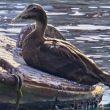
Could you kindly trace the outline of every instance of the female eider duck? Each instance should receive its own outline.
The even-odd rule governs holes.
[[[26,7],[21,14],[19,14],[14,20],[13,18],[14,23],[17,19],[32,19],[36,21],[36,28],[29,34],[24,38],[22,48],[22,54],[25,61],[29,66],[33,67],[48,73],[73,81],[75,81],[81,84],[92,85],[96,84],[99,82],[101,82],[109,86],[110,84],[110,76],[106,73],[99,69],[98,67],[93,60],[89,59],[86,55],[81,52],[78,48],[71,44],[66,41],[53,38],[45,38],[44,35],[47,24],[47,17],[46,13],[42,7],[40,5],[36,4],[31,4]]]

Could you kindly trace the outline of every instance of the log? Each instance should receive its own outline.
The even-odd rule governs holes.
[[[2,105],[3,109],[7,108],[11,108],[15,107],[16,103],[17,93],[16,95],[17,90],[18,82],[17,78],[19,77],[21,81],[23,80],[22,88],[22,92],[23,96],[21,98],[19,103],[20,105],[19,110],[24,109],[25,107],[26,110],[30,108],[33,110],[38,109],[54,109],[54,107],[64,108],[65,107],[73,107],[71,108],[80,107],[91,107],[88,105],[94,106],[96,107],[99,103],[100,102],[102,97],[103,91],[102,87],[98,86],[98,85],[91,87],[90,87],[86,85],[77,84],[76,82],[69,81],[65,79],[57,77],[30,67],[24,62],[22,57],[17,55],[14,49],[15,47],[16,49],[16,40],[10,38],[6,36],[0,36],[0,91],[0,109]],[[17,62],[19,58],[21,61]]]

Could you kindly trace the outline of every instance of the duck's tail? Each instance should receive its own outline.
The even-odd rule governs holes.
[[[99,70],[99,73],[98,74],[102,83],[105,85],[109,86],[110,88],[110,74],[107,73],[107,72]]]

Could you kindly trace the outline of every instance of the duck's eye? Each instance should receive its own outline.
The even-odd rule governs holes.
[[[36,10],[35,6],[34,8],[33,6],[32,10]]]

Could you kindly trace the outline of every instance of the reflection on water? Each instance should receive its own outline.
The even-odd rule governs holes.
[[[81,0],[71,1],[73,0],[45,0],[35,0],[1,0],[0,3],[0,34],[8,35],[9,36],[15,38],[13,39],[17,39],[17,35],[22,27],[27,24],[31,22],[28,21],[22,22],[15,24],[11,24],[11,20],[16,14],[20,13],[23,8],[28,4],[34,2],[39,3],[43,6],[47,13],[48,17],[48,21],[49,23],[54,25],[58,28],[68,41],[69,41],[74,44],[87,54],[89,57],[93,58],[102,69],[108,71],[106,72],[110,72],[110,1],[108,0]],[[105,91],[102,103],[105,104],[110,103],[110,92],[109,88],[104,86]]]

